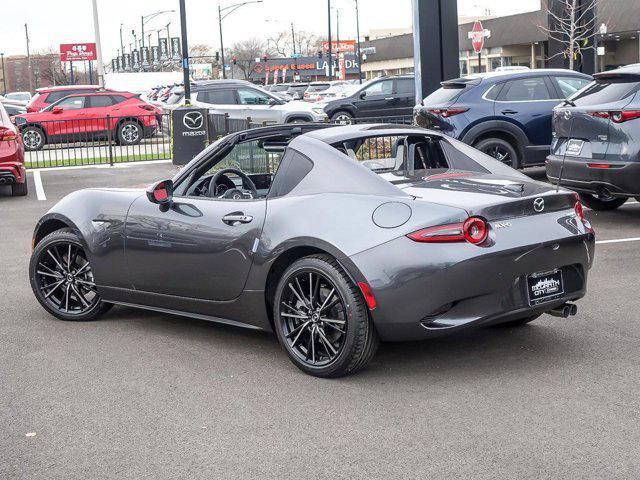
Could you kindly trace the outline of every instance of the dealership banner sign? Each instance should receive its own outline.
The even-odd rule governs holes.
[[[171,40],[171,58],[175,60],[179,60],[181,57],[181,42],[180,37],[172,37]]]
[[[159,59],[163,61],[165,61],[169,59],[168,40],[167,38],[160,38],[159,43]]]
[[[92,61],[97,59],[96,47],[96,43],[75,43],[73,44],[60,44],[60,60],[63,62],[86,61]]]

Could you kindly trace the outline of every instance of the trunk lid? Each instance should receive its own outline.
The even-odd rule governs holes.
[[[480,216],[489,221],[493,221],[570,209],[574,207],[576,200],[573,192],[561,191],[556,193],[553,187],[545,183],[504,176],[463,171],[439,170],[430,170],[425,176],[424,171],[404,172],[393,172],[382,174],[385,179],[418,200],[464,209],[471,216]]]

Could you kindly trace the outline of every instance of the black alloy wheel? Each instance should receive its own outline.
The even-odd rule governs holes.
[[[30,273],[31,285],[37,299],[45,309],[58,318],[65,320],[92,320],[109,309],[112,305],[102,302],[95,283],[91,266],[77,235],[66,229],[54,232],[43,239],[36,247],[32,255],[30,266]]]
[[[362,295],[335,260],[325,255],[316,255],[298,260],[285,271],[278,286],[275,297],[274,314],[275,329],[280,342],[295,365],[307,373],[322,377],[334,377],[353,372],[365,365],[374,354],[378,344],[377,334],[368,314]]]
[[[491,138],[480,141],[475,146],[478,150],[513,168],[518,168],[518,162],[517,153],[513,146],[506,141],[499,138]]]

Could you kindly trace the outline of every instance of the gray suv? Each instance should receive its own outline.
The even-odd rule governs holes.
[[[584,204],[595,210],[610,210],[620,207],[630,197],[640,198],[640,66],[634,65],[594,75],[595,81],[578,91],[554,109],[553,119],[554,137],[547,163],[546,172],[550,181],[578,191]]]
[[[230,118],[250,118],[257,123],[325,122],[328,116],[324,113],[323,107],[300,101],[294,101],[286,102],[273,94],[249,82],[240,80],[216,80],[195,83],[192,88],[192,104],[206,108],[213,114],[228,114]]]

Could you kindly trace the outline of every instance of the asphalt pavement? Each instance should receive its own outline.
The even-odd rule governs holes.
[[[598,244],[587,297],[578,302],[578,315],[567,320],[546,316],[522,328],[486,328],[436,340],[382,345],[369,367],[357,375],[335,380],[322,380],[302,374],[289,361],[273,335],[186,318],[117,307],[99,321],[88,323],[61,322],[45,313],[31,293],[27,273],[31,237],[36,220],[69,191],[92,186],[140,186],[172,175],[176,168],[166,163],[146,163],[114,168],[47,170],[29,174],[29,197],[11,198],[7,189],[0,189],[0,479],[187,479],[314,478],[493,479],[640,479],[640,240],[640,213],[640,203],[632,202],[613,212],[585,212],[596,229],[598,240],[623,240]],[[542,179],[541,168],[528,173]],[[34,177],[42,181],[37,196]]]

